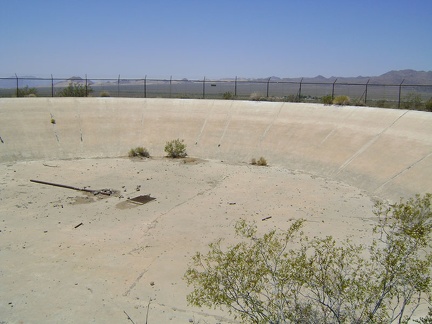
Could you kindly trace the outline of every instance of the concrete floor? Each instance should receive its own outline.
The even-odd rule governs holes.
[[[195,100],[182,100],[29,98],[25,99],[0,99],[0,297],[0,323],[130,323],[128,316],[137,323],[163,323],[226,323],[235,322],[225,311],[193,308],[187,305],[185,296],[190,290],[182,278],[194,252],[206,251],[208,244],[222,237],[228,244],[234,241],[234,223],[241,218],[256,222],[260,231],[287,227],[297,218],[306,218],[305,232],[310,235],[332,235],[337,238],[349,237],[356,242],[369,243],[374,222],[372,207],[375,199],[394,200],[414,192],[423,193],[432,189],[432,114],[353,107],[328,107],[316,105]],[[163,157],[164,142],[175,138],[185,139],[191,159],[171,160]],[[92,189],[113,189],[116,193],[111,197],[29,182],[33,179]],[[124,156],[134,146],[146,146],[153,157],[149,159],[130,159]],[[142,205],[132,203],[127,199],[147,194],[157,199]],[[251,166],[249,160],[266,156],[269,167]]]

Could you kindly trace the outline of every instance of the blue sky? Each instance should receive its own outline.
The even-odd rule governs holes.
[[[179,78],[268,77],[359,76],[376,76],[391,70],[410,69],[428,71],[432,70],[432,0],[315,0],[208,0],[161,0],[157,1],[119,0],[53,0],[2,0],[0,8],[0,77],[19,75],[66,77],[87,75],[91,77],[120,77]]]

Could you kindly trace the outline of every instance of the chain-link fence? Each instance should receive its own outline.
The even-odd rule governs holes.
[[[359,83],[318,82],[286,81],[268,79],[248,80],[235,78],[223,80],[212,80],[204,78],[200,80],[176,79],[151,79],[146,77],[141,79],[121,78],[109,79],[85,78],[75,77],[66,79],[62,78],[41,78],[17,77],[0,78],[0,97],[27,97],[31,96],[48,97],[71,96],[152,98],[190,98],[262,100],[308,102],[321,102],[322,98],[326,96],[336,97],[342,95],[348,96],[352,104],[399,108],[408,108],[413,104],[419,106],[414,108],[425,108],[432,97],[432,85],[389,84]]]

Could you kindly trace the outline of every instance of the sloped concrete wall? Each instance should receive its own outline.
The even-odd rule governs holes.
[[[17,161],[112,157],[127,156],[129,149],[138,146],[145,146],[153,156],[163,156],[166,141],[177,138],[184,139],[190,156],[234,162],[248,162],[254,157],[264,156],[271,165],[301,170],[320,176],[342,181],[364,190],[371,194],[394,199],[416,193],[432,192],[432,113],[414,111],[356,107],[339,107],[308,104],[213,100],[105,98],[0,98],[0,163]]]

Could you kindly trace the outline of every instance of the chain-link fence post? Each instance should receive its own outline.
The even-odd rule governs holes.
[[[398,109],[400,108],[401,98],[401,91],[402,85],[404,81],[404,79],[403,79],[399,86],[398,101]]]
[[[367,99],[368,85],[370,81],[370,80],[369,78],[365,86],[365,93],[364,102],[366,106]]]
[[[117,82],[117,97],[119,97],[119,93],[120,83],[120,74],[119,74]]]
[[[172,96],[172,76],[170,76],[169,87],[169,98],[173,97]]]
[[[206,80],[204,75],[203,84],[203,99],[205,99],[205,84]]]
[[[301,97],[302,85],[303,78],[302,78],[299,85],[298,100],[299,101],[301,101]]]
[[[271,77],[269,77],[267,81],[267,87],[266,96],[268,99],[269,95],[269,86]]]
[[[144,98],[147,98],[147,82],[146,84],[147,75],[145,75],[144,82]]]
[[[19,97],[19,80],[17,75],[15,72],[16,82],[16,96]]]
[[[335,84],[337,80],[336,78],[334,82],[333,81],[332,90],[332,101],[334,98],[334,94]]]

